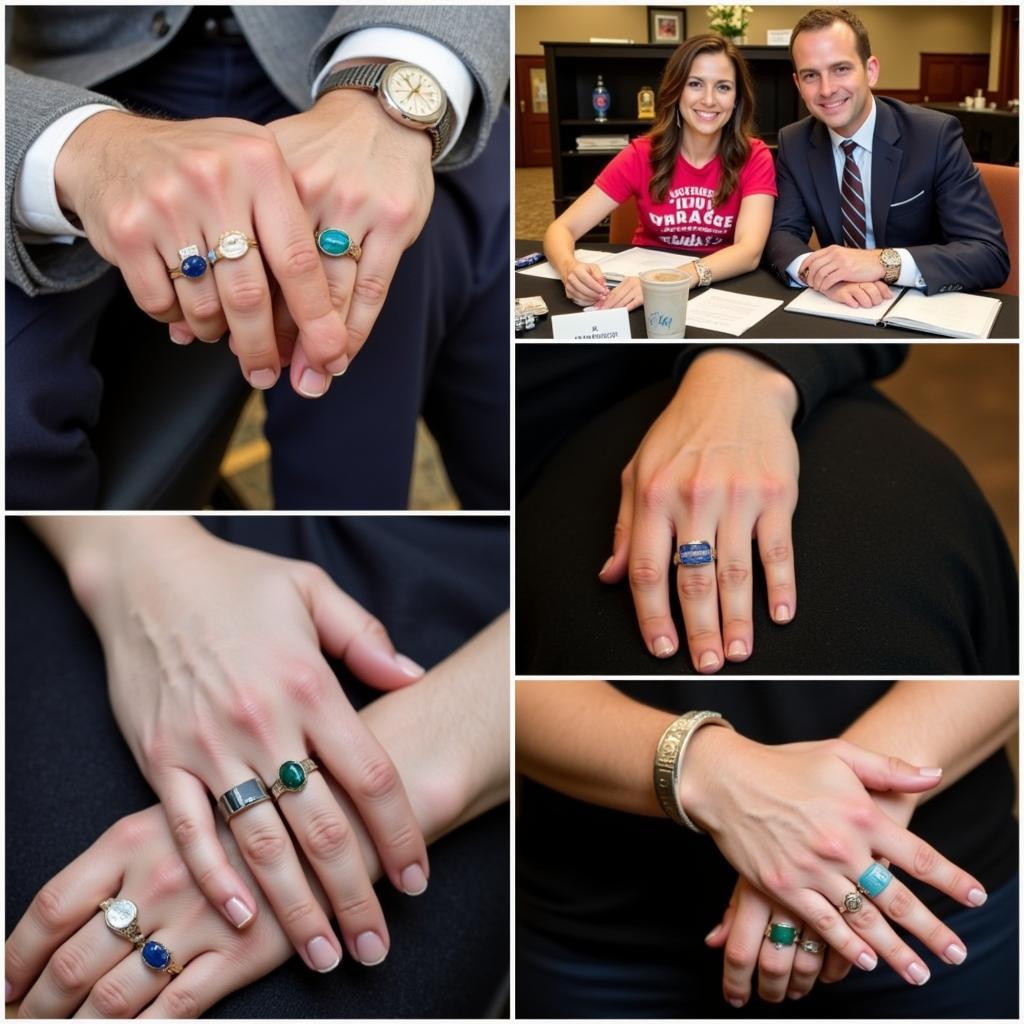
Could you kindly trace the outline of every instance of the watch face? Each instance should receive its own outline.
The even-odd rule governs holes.
[[[415,65],[401,64],[388,75],[386,86],[390,98],[404,116],[423,121],[432,121],[437,119],[443,111],[445,101],[444,94],[436,80],[428,73]]]

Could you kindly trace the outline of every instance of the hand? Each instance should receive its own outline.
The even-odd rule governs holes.
[[[160,799],[183,858],[213,906],[239,928],[256,908],[252,894],[228,864],[216,833],[209,799],[254,776],[271,785],[282,762],[313,755],[322,771],[310,773],[305,788],[235,814],[229,823],[249,866],[298,952],[312,969],[323,970],[340,956],[338,941],[303,876],[284,818],[326,890],[350,952],[362,963],[381,959],[390,942],[382,912],[351,834],[352,824],[327,789],[328,773],[349,793],[375,842],[391,882],[412,895],[425,889],[428,871],[425,846],[394,765],[351,708],[320,651],[321,645],[367,682],[383,689],[403,686],[422,675],[422,669],[395,653],[383,627],[312,565],[271,556],[217,540],[189,519],[118,521],[69,558],[69,576],[103,643],[114,715],[142,771]]]
[[[834,301],[840,302],[854,308],[862,307],[867,308],[877,305],[883,301],[892,297],[892,293],[889,287],[880,280],[875,282],[852,283],[848,282],[835,285],[824,292],[825,296]]]
[[[769,608],[775,623],[788,623],[796,613],[796,591],[790,522],[797,502],[798,453],[791,425],[799,404],[795,387],[787,377],[757,357],[733,350],[716,349],[700,355],[690,367],[672,401],[650,429],[622,474],[622,492],[612,555],[598,576],[606,583],[619,582],[628,573],[640,629],[649,652],[667,658],[678,650],[678,638],[669,607],[668,570],[673,544],[704,539],[717,546],[717,580],[714,566],[679,567],[675,577],[692,663],[701,672],[714,672],[724,664],[723,653],[732,661],[744,661],[753,652],[751,536],[755,535],[766,576]],[[719,626],[719,601],[724,629]]]
[[[643,294],[639,277],[627,277],[609,293],[595,303],[596,308],[604,310],[622,307],[632,311],[643,303]]]
[[[609,294],[608,286],[598,265],[573,259],[562,269],[562,277],[567,297],[580,306],[593,305]]]
[[[310,222],[271,130],[238,119],[218,118],[171,122],[140,117],[117,111],[106,111],[89,118],[72,135],[58,155],[54,177],[61,206],[78,216],[96,252],[120,269],[137,306],[154,318],[173,325],[182,344],[195,337],[216,340],[228,330],[243,373],[253,388],[270,388],[278,379],[281,363],[275,342],[270,285],[263,265],[265,260],[299,329],[302,347],[320,377],[336,371],[345,352],[344,321],[334,309]],[[167,269],[179,265],[178,248],[195,243],[203,255],[230,229],[259,239],[259,250],[219,261],[200,278],[170,280]],[[299,392],[318,398],[323,390]]]
[[[880,261],[881,249],[868,250],[832,245],[811,253],[801,265],[801,271],[806,270],[804,277],[809,287],[823,293],[835,285],[844,282],[867,282],[880,281],[886,271]]]
[[[430,211],[434,193],[429,134],[403,126],[387,116],[374,96],[354,90],[342,89],[326,93],[309,110],[272,122],[267,127],[283,154],[310,224],[319,229],[342,228],[363,250],[358,263],[350,257],[317,256],[326,273],[331,302],[345,326],[346,355],[328,369],[334,375],[343,371],[365,342],[381,310],[402,253],[419,237]],[[296,349],[290,370],[293,383],[324,365],[316,350],[311,350],[299,330],[289,297],[283,292],[274,305],[274,321],[280,350]],[[324,391],[330,381],[320,378]]]
[[[979,906],[986,897],[980,883],[879,810],[867,790],[920,793],[937,785],[942,773],[937,769],[920,769],[897,758],[873,753],[842,740],[767,747],[721,728],[705,728],[692,738],[679,787],[679,798],[689,815],[711,834],[718,848],[744,879],[802,920],[848,961],[870,971],[881,955],[910,985],[924,984],[929,973],[914,951],[895,934],[883,915],[897,921],[949,965],[964,962],[966,946],[895,877],[878,897],[864,899],[860,910],[842,913],[837,910],[864,870],[877,858],[883,858],[967,906]]]

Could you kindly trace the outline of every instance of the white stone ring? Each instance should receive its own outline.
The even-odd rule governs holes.
[[[102,902],[99,907],[104,913],[104,919],[107,927],[123,938],[131,942],[136,949],[144,945],[145,939],[138,926],[138,909],[134,902],[125,898],[111,898]]]
[[[239,230],[230,230],[223,233],[218,240],[217,244],[207,253],[207,260],[211,266],[223,259],[233,260],[242,258],[252,248],[258,248],[258,241]]]

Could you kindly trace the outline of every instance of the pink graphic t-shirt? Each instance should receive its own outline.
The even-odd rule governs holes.
[[[594,184],[620,205],[633,195],[637,201],[639,224],[633,238],[634,245],[665,249],[683,250],[694,255],[707,255],[734,242],[735,226],[742,198],[747,195],[766,194],[777,196],[774,165],[769,148],[760,140],[752,138],[750,154],[739,175],[737,187],[724,203],[716,208],[711,205],[721,170],[719,155],[701,169],[694,168],[681,155],[677,158],[675,172],[664,202],[656,203],[650,198],[649,185],[652,175],[649,137],[636,138],[614,157],[598,176]]]

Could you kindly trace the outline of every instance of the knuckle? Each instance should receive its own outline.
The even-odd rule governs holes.
[[[768,503],[775,503],[787,496],[788,490],[786,482],[777,477],[764,477],[760,483],[760,493],[763,500]]]
[[[790,973],[790,969],[782,964],[775,958],[766,954],[762,954],[759,963],[759,970],[762,976],[767,980],[776,981],[782,980],[788,977]]]
[[[281,922],[286,928],[301,924],[316,914],[319,909],[318,905],[312,900],[301,900],[287,905],[282,909]]]
[[[648,512],[658,512],[666,505],[670,488],[663,479],[657,476],[653,476],[645,481],[639,488],[639,498],[641,507]]]
[[[329,194],[333,185],[334,177],[326,167],[322,167],[318,164],[301,168],[293,176],[296,191],[303,206],[308,209],[316,205],[320,205]]]
[[[710,595],[714,589],[714,578],[712,574],[704,571],[695,571],[691,569],[680,574],[678,584],[680,594],[687,599],[701,599]]]
[[[389,799],[395,795],[400,785],[397,772],[391,760],[382,754],[371,758],[361,766],[357,785],[358,791],[365,799],[373,801]]]
[[[326,678],[311,665],[304,663],[296,663],[287,670],[284,676],[284,690],[291,700],[302,707],[313,708],[320,706],[329,694],[329,688]]]
[[[839,917],[837,912],[830,910],[825,910],[819,912],[812,922],[814,930],[820,935],[825,935],[834,931],[839,922]]]
[[[372,639],[380,641],[390,641],[389,633],[383,623],[373,615],[367,615],[363,621],[361,628],[361,632]]]
[[[174,216],[176,212],[181,209],[183,197],[183,190],[181,180],[177,174],[165,174],[152,177],[146,182],[146,198],[156,212],[168,219]]]
[[[118,1018],[128,1017],[131,1011],[128,995],[124,984],[116,975],[107,975],[98,981],[92,990],[90,1000],[99,1013],[101,1017]]]
[[[350,299],[350,290],[333,277],[328,277],[327,282],[327,286],[329,299],[333,308],[340,311],[347,309]]]
[[[223,152],[215,149],[193,150],[183,168],[185,174],[192,183],[208,193],[216,195],[222,192],[226,183],[228,163]]]
[[[155,831],[153,821],[144,811],[125,817],[113,825],[108,832],[118,848],[123,849],[133,849],[147,845],[151,842]]]
[[[365,918],[376,911],[377,903],[372,891],[349,896],[339,902],[336,908],[340,918]]]
[[[117,205],[110,209],[105,226],[107,235],[117,248],[130,249],[142,247],[149,236],[150,230],[148,225],[149,219],[137,203]]]
[[[234,282],[223,297],[225,309],[229,312],[244,316],[250,316],[261,311],[265,308],[269,308],[270,298],[268,288],[262,283],[250,278],[244,278]]]
[[[852,921],[856,926],[859,931],[870,931],[876,927],[881,920],[881,916],[876,907],[870,901],[865,900],[861,909],[851,916]]]
[[[285,248],[282,254],[281,263],[282,277],[289,279],[301,279],[321,268],[320,258],[316,250],[308,240],[302,239],[289,244]]]
[[[902,888],[895,891],[890,898],[887,907],[887,912],[890,917],[896,919],[905,917],[910,914],[916,903],[916,899],[908,889]]]
[[[939,855],[935,849],[928,844],[920,841],[915,848],[913,860],[914,872],[921,875],[929,875],[934,872],[939,862]]]
[[[724,959],[727,966],[737,971],[750,970],[756,962],[757,950],[738,941],[730,941],[726,946]]]
[[[33,903],[34,915],[39,924],[47,931],[59,931],[63,926],[65,914],[65,901],[62,893],[52,884],[43,888],[37,895]]]
[[[306,833],[307,841],[311,855],[320,860],[332,860],[340,856],[351,846],[352,830],[340,816],[327,811],[315,811],[309,820]]]
[[[77,992],[87,985],[89,974],[88,966],[80,950],[73,946],[65,946],[57,951],[51,960],[50,967],[54,985],[63,993],[68,994]]]
[[[169,297],[166,293],[150,292],[146,291],[134,295],[137,306],[144,313],[152,318],[161,320],[166,318],[176,303],[176,298],[173,294]]]
[[[222,310],[219,298],[214,294],[205,294],[197,298],[192,304],[190,308],[191,315],[199,320],[212,320],[222,316]]]
[[[351,323],[346,323],[346,330],[349,344],[358,350],[366,341],[369,335],[369,329],[365,330],[359,326]]]
[[[261,825],[242,837],[240,844],[248,861],[260,867],[267,868],[279,865],[287,852],[288,840],[283,832],[269,825]]]
[[[680,495],[690,508],[702,508],[709,503],[716,490],[714,483],[705,477],[694,475],[681,482],[680,487]]]
[[[163,1001],[168,1012],[168,1016],[173,1019],[194,1019],[198,1017],[201,1011],[201,1005],[193,989],[189,987],[182,987],[178,980],[164,991]]]
[[[847,813],[847,819],[857,830],[864,831],[872,830],[877,826],[878,816],[874,803],[869,800],[863,803],[858,803],[850,807]]]
[[[750,577],[750,570],[744,562],[730,560],[719,565],[718,572],[718,579],[720,586],[724,589],[736,589],[745,585]]]
[[[149,880],[151,892],[156,899],[172,897],[185,891],[191,887],[191,877],[188,867],[176,853],[163,858],[157,863]]]
[[[817,856],[830,861],[845,863],[851,859],[851,853],[850,844],[843,838],[833,832],[824,832],[816,835],[813,839],[811,845],[813,851]]]
[[[662,568],[651,559],[641,557],[631,561],[629,567],[629,578],[631,586],[635,589],[641,591],[649,591],[657,588],[663,581]]]
[[[388,839],[388,844],[390,848],[395,849],[407,849],[406,848],[419,845],[420,833],[418,828],[411,823],[406,823],[393,830]]]
[[[262,126],[251,125],[248,133],[240,142],[240,150],[245,161],[251,166],[260,170],[275,170],[283,168],[283,159],[279,148],[271,132]]]
[[[762,562],[768,565],[775,565],[787,562],[791,556],[791,548],[789,544],[779,540],[772,540],[763,547],[759,547]]]
[[[273,712],[268,702],[261,694],[250,691],[241,691],[235,695],[227,711],[230,723],[248,736],[258,738],[266,736],[273,727]]]
[[[382,275],[366,271],[358,273],[353,289],[353,295],[357,296],[361,301],[373,305],[381,305],[386,297],[390,280]]]
[[[190,814],[180,813],[172,816],[169,822],[172,833],[176,843],[180,849],[186,850],[201,842],[203,831],[199,824]]]

